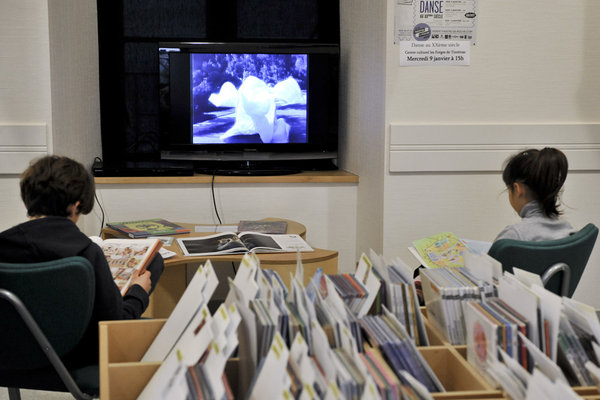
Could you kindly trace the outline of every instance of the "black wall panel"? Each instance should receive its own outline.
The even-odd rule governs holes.
[[[339,4],[337,0],[97,0],[98,17],[101,121],[103,154],[105,163],[115,163],[126,160],[156,159],[159,153],[158,124],[159,95],[158,90],[158,42],[171,40],[230,41],[265,41],[339,43]]]

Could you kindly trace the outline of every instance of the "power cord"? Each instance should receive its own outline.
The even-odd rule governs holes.
[[[220,225],[221,224],[222,224],[221,218],[220,218],[217,207],[216,203],[215,192],[214,187],[215,175],[213,172],[211,183],[211,191],[213,203],[214,210],[216,215]]]
[[[95,192],[94,195],[94,196],[97,203],[100,208],[101,212],[101,225],[100,229],[99,236],[102,237],[102,230],[104,225],[105,215],[104,211],[100,202]]]
[[[211,192],[214,210],[220,225],[222,225],[222,222],[217,208],[216,201],[214,186],[215,176],[216,176],[213,172],[211,183]],[[236,275],[237,271],[236,267],[234,262],[231,262],[234,276]]]
[[[97,194],[95,190],[94,193],[94,197],[97,203],[100,208],[101,212],[101,224],[100,229],[99,236],[102,237],[102,230],[104,225],[105,219],[105,214],[102,206],[97,196]],[[95,157],[94,159],[94,163],[97,162],[102,162],[102,159],[99,157]]]

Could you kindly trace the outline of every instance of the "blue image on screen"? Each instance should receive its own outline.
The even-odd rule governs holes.
[[[308,71],[306,54],[255,54],[221,53],[217,54],[193,53],[190,58],[192,123],[192,140],[194,144],[251,143],[307,143],[307,93]]]

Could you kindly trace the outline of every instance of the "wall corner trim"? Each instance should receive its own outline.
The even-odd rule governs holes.
[[[570,170],[600,170],[600,124],[523,124],[519,125],[495,124],[461,125],[457,124],[439,125],[414,125],[390,124],[389,173],[430,172],[500,172],[504,161],[512,154],[520,150],[528,148],[556,147],[564,151],[568,158]]]
[[[47,124],[26,123],[28,124],[0,124],[0,174],[19,174],[29,165],[30,161],[47,154],[48,150]]]

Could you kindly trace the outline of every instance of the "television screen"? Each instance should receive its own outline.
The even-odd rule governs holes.
[[[227,162],[232,161],[234,166],[254,167],[258,164],[282,169],[293,164],[295,169],[332,169],[337,158],[338,128],[339,45],[332,44],[280,43],[222,43],[166,42],[159,44],[159,69],[161,158],[167,160],[193,160],[196,166],[210,170],[227,168]]]
[[[307,104],[308,72],[307,54],[195,53],[190,56],[190,81],[192,129],[192,144],[257,143],[307,143]]]

